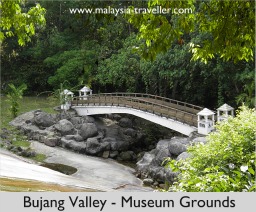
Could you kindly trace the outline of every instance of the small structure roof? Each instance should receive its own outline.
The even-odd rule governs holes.
[[[67,89],[64,89],[63,92],[60,93],[63,95],[73,95],[74,93]]]
[[[89,87],[85,86],[84,87],[79,90],[79,91],[84,92],[88,92],[92,91]]]
[[[223,111],[230,111],[234,110],[234,108],[225,103],[226,104],[224,104],[220,107],[216,110]]]
[[[206,116],[214,115],[215,113],[212,111],[206,108],[203,109],[203,110],[198,113],[197,114],[197,115]]]

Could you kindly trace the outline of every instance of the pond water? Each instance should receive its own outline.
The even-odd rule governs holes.
[[[66,165],[57,163],[45,163],[41,165],[41,166],[54,170],[67,175],[71,175],[77,172],[77,169],[71,166]]]

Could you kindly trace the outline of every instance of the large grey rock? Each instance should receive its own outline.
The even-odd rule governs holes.
[[[183,152],[185,152],[187,150],[186,146],[178,141],[172,141],[169,143],[169,147],[168,148],[170,153],[177,156]]]
[[[71,140],[71,142],[69,144],[70,147],[73,151],[81,153],[85,153],[86,152],[87,144],[83,142],[77,142],[73,140]]]
[[[140,160],[136,163],[137,167],[137,170],[140,172],[147,172],[149,169],[151,163],[155,157],[156,156],[152,153],[147,153],[149,152],[145,153],[141,160]]]
[[[120,154],[120,158],[125,161],[132,161],[136,160],[137,156],[136,155],[133,151],[128,151],[124,152],[121,152]]]
[[[155,182],[151,179],[149,178],[147,178],[143,180],[143,184],[146,186],[150,186]]]
[[[186,152],[182,152],[176,159],[177,160],[184,160],[190,157],[190,154]]]
[[[171,140],[166,139],[164,140],[160,140],[157,144],[156,148],[157,150],[168,149],[168,148],[170,141]]]
[[[49,127],[55,124],[56,123],[56,119],[54,115],[46,113],[46,112],[39,111],[35,111],[34,114],[34,122],[37,126],[42,127]]]
[[[177,141],[177,142],[182,144],[186,146],[190,145],[190,139],[187,137],[175,137],[171,138],[171,140],[172,142]]]
[[[65,119],[61,120],[54,126],[57,131],[61,133],[62,136],[65,135],[73,134],[75,132],[73,124],[69,121]]]
[[[131,128],[132,126],[132,121],[128,118],[121,118],[119,121],[119,125],[124,128]]]
[[[27,123],[29,122],[33,122],[32,121],[34,117],[34,112],[36,111],[29,111],[31,112],[27,112],[20,115],[11,121],[9,124],[13,126],[18,127],[22,126]]]
[[[83,118],[81,117],[72,117],[70,120],[71,123],[75,126],[77,126],[83,123]]]
[[[85,141],[88,138],[94,137],[98,135],[98,130],[95,124],[93,123],[86,123],[82,124],[82,125],[80,129],[80,134]]]
[[[124,130],[124,134],[133,138],[136,138],[137,134],[137,131],[131,128],[128,128]]]
[[[67,140],[66,138],[62,137],[60,141],[60,146],[67,149],[71,149],[71,145],[70,145],[72,140]]]
[[[148,175],[152,178],[156,180],[160,183],[164,183],[165,181],[165,169],[164,167],[154,166],[150,166],[148,171]]]
[[[192,145],[198,144],[199,143],[203,144],[207,143],[207,141],[206,137],[197,137],[193,139],[191,143],[192,143]]]
[[[78,142],[82,142],[83,140],[83,138],[78,134],[74,135],[67,135],[64,137],[68,140],[74,140]]]
[[[127,151],[129,148],[129,142],[121,140],[116,140],[116,138],[108,137],[106,137],[103,139],[103,143],[104,142],[110,143],[110,149],[113,151]]]
[[[95,138],[88,138],[86,143],[87,147],[86,149],[86,153],[90,155],[96,155],[100,153],[105,151],[110,150],[110,143],[104,142],[100,142],[100,139],[93,137]]]
[[[60,146],[64,147],[62,148],[70,149],[76,152],[83,153],[87,152],[86,151],[87,144],[83,142],[77,142],[73,140],[69,140],[63,137],[62,137],[60,141]]]
[[[43,143],[48,146],[53,147],[57,146],[59,144],[60,138],[58,137],[44,136],[42,140]]]
[[[165,159],[170,157],[171,155],[169,152],[168,148],[164,149],[162,149],[158,150],[156,155],[155,156],[154,160],[152,161],[152,165],[161,166],[162,166],[162,164]]]

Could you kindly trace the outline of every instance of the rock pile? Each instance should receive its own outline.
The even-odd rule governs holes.
[[[110,126],[100,123],[92,117],[87,116],[81,117],[76,115],[75,111],[57,114],[49,114],[40,110],[26,112],[13,120],[10,124],[16,127],[24,133],[31,140],[35,140],[43,143],[48,146],[54,147],[59,146],[66,148],[79,153],[107,158],[117,158],[120,160],[136,161],[138,152],[131,151],[132,146],[137,143],[138,144],[143,137],[143,134],[133,128],[133,124],[131,120],[125,117],[123,118],[117,115],[113,116],[113,120]]]
[[[166,158],[170,158],[178,160],[185,159],[189,157],[189,155],[186,151],[188,146],[200,142],[205,143],[206,141],[205,137],[190,138],[190,137],[174,137],[170,139],[160,140],[157,144],[156,148],[149,152],[145,153],[141,160],[137,161],[137,176],[143,179],[144,185],[153,185],[163,187],[166,182],[173,183],[178,174],[177,172],[173,172],[170,168],[166,168],[163,166],[163,162]]]

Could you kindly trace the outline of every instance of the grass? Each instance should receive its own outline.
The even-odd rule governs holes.
[[[19,115],[23,113],[28,112],[32,110],[40,109],[43,111],[50,113],[56,113],[53,108],[54,107],[59,105],[57,101],[50,99],[46,97],[29,97],[27,96],[22,98],[24,99],[20,100],[20,106],[18,114]],[[6,100],[7,98],[3,96],[1,96],[0,99],[0,103],[1,103],[0,107],[1,111],[0,118],[1,116],[0,123],[1,128],[6,128],[11,129],[9,123],[13,118],[11,115],[10,110],[9,112],[10,105]]]
[[[46,158],[46,155],[42,154],[36,154],[36,156],[32,158],[34,160],[38,162],[44,162]]]

